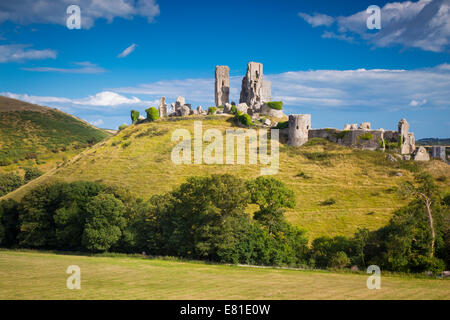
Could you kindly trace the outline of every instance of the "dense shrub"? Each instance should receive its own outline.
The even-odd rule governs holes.
[[[331,268],[340,269],[341,269],[349,265],[350,264],[350,260],[345,252],[341,251],[339,251],[331,258],[330,265]]]
[[[235,118],[237,122],[249,127],[253,125],[251,118],[248,114],[242,114],[241,112],[237,111]]]
[[[0,161],[0,166],[7,166],[12,164],[12,161],[10,159],[6,158],[1,158]]]
[[[0,173],[0,196],[2,196],[13,191],[23,185],[23,181],[21,177],[13,173],[6,173],[4,174]]]
[[[121,131],[127,128],[128,127],[125,123],[123,124],[118,127],[119,131]]]
[[[234,105],[232,105],[230,111],[230,113],[236,115],[238,111],[237,112],[237,107]]]
[[[217,108],[215,107],[209,107],[208,110],[207,114],[209,115],[213,115],[216,114]]]
[[[39,177],[43,174],[38,168],[34,167],[28,167],[24,168],[25,173],[24,176],[24,183],[28,183],[30,181],[35,179]]]
[[[278,122],[277,126],[274,128],[279,129],[284,129],[289,128],[289,121],[286,121],[282,122]]]
[[[281,101],[272,101],[270,102],[266,102],[267,105],[271,108],[277,110],[282,110],[283,106],[283,102]]]
[[[159,118],[159,113],[157,109],[153,107],[151,107],[145,110],[147,114],[147,120],[152,121],[158,120]]]

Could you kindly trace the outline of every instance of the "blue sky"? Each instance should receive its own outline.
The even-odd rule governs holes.
[[[343,127],[345,123],[371,122],[374,128],[394,129],[401,117],[408,120],[417,137],[450,137],[450,0],[422,0],[409,2],[369,1],[293,1],[246,0],[242,1],[113,0],[43,0],[39,2],[28,0],[10,1],[0,0],[0,94],[54,107],[73,114],[101,127],[112,128],[129,121],[130,109],[143,111],[150,106],[156,106],[160,96],[166,96],[169,103],[174,101],[178,95],[184,96],[189,104],[207,107],[214,104],[214,69],[217,64],[230,66],[232,100],[238,101],[241,80],[249,60],[264,63],[264,76],[272,82],[272,97],[284,101],[286,113],[312,113],[312,127]],[[69,30],[66,26],[66,9],[72,3],[81,7],[82,30]],[[371,4],[381,7],[382,30],[368,30],[366,26],[367,9]]]

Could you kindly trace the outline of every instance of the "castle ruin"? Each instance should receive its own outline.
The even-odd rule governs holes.
[[[333,128],[311,129],[311,114],[291,114],[286,128],[281,130],[281,134],[287,136],[288,144],[292,146],[301,146],[313,138],[322,138],[341,145],[355,147],[368,150],[376,150],[397,149],[405,160],[413,159],[419,161],[430,159],[427,152],[423,147],[416,150],[414,133],[409,132],[410,126],[406,119],[401,119],[398,124],[397,130],[372,129],[370,122],[363,122],[359,124],[345,124],[343,130]],[[254,119],[258,119],[262,116],[270,116],[273,120],[265,119],[263,125],[274,128],[277,124],[273,119],[281,119],[286,117],[281,110],[272,109],[267,103],[271,101],[271,82],[264,80],[262,63],[248,62],[246,74],[242,80],[239,104],[229,103],[230,91],[229,66],[216,66],[215,73],[215,106],[220,108],[214,111],[214,114],[231,114],[233,104],[239,112],[249,114]],[[170,112],[163,96],[160,101],[159,112],[161,118],[172,116],[205,115],[209,113],[200,106],[193,110],[190,104],[186,104],[184,97],[178,97],[176,102],[171,104]],[[445,158],[445,146],[443,150],[433,149],[433,157]]]
[[[215,75],[215,101],[216,107],[223,106],[229,102],[229,94],[230,90],[229,79],[229,66],[216,66]]]

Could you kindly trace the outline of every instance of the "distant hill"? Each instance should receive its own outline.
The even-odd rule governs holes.
[[[109,133],[97,128],[82,120],[58,110],[29,103],[18,100],[0,96],[0,168],[24,161],[28,164],[27,160],[32,160],[38,165],[44,161],[44,158],[55,158],[50,155],[68,152],[72,154],[78,153],[83,149],[100,141],[109,136]]]
[[[420,167],[426,168],[436,177],[446,177],[437,182],[449,192],[450,187],[442,181],[450,181],[450,172],[447,165],[441,161],[431,161],[427,163],[404,162],[394,163],[387,161],[385,153],[344,147],[321,140],[315,141],[311,140],[305,145],[298,148],[280,144],[280,170],[274,177],[286,183],[295,193],[297,201],[296,208],[285,212],[289,221],[307,230],[311,239],[323,235],[351,235],[360,227],[366,227],[372,230],[382,227],[388,222],[394,210],[406,204],[407,200],[400,197],[396,190],[400,182],[412,179],[413,171]],[[9,194],[8,198],[19,199],[32,188],[42,183],[58,180],[69,181],[83,180],[94,181],[124,187],[145,199],[153,195],[168,191],[182,183],[190,176],[230,173],[246,180],[260,176],[260,165],[176,165],[171,160],[171,152],[176,143],[171,140],[174,129],[186,129],[193,133],[194,120],[189,117],[183,120],[161,121],[132,125],[106,140],[99,143],[67,161],[58,168],[37,179]],[[204,117],[203,130],[214,128],[223,132],[233,126],[225,117]]]
[[[425,146],[426,145],[432,146],[433,145],[437,145],[450,146],[450,138],[446,138],[442,139],[438,138],[426,138],[422,139],[416,140],[416,144],[419,145]]]

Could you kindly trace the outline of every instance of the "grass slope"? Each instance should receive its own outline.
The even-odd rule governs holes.
[[[84,148],[107,137],[108,133],[93,126],[82,120],[58,110],[31,104],[21,101],[0,96],[0,172],[8,172],[17,170],[22,166],[37,165],[42,171],[46,171],[55,166],[57,162],[61,162],[76,155]]]
[[[328,142],[324,145],[311,142],[299,148],[280,145],[280,169],[275,177],[283,181],[294,190],[297,200],[296,208],[285,213],[289,221],[307,230],[310,239],[323,235],[352,235],[360,226],[374,230],[386,224],[394,210],[405,204],[407,200],[400,198],[395,191],[399,182],[413,178],[408,168],[424,167],[437,177],[444,177],[439,185],[449,191],[450,172],[447,164],[437,161],[421,164],[407,162],[401,165],[388,162],[385,154],[380,152],[366,151],[343,147]],[[100,143],[76,156],[65,164],[12,193],[7,196],[18,200],[31,188],[39,184],[55,180],[69,181],[82,180],[96,181],[126,187],[145,199],[154,194],[159,194],[168,191],[182,183],[189,177],[195,175],[209,175],[215,173],[230,173],[245,179],[254,178],[260,175],[260,165],[175,165],[171,160],[171,150],[178,143],[170,141],[174,129],[185,128],[193,133],[194,119],[182,121],[161,121],[130,126],[113,137]],[[232,125],[221,117],[213,117],[203,121],[203,132],[210,127],[224,131]],[[325,204],[331,197],[335,200],[334,204]],[[403,173],[401,177],[395,176],[398,172]]]
[[[301,271],[293,270],[249,268],[236,266],[212,265],[201,263],[146,259],[137,257],[90,257],[34,252],[0,251],[0,299],[223,299],[392,299],[450,299],[450,280],[409,278],[396,276],[381,275],[381,290],[368,290],[366,284],[368,275],[362,274],[336,273],[321,271]],[[69,265],[78,265],[81,270],[81,290],[66,289],[66,270]]]

